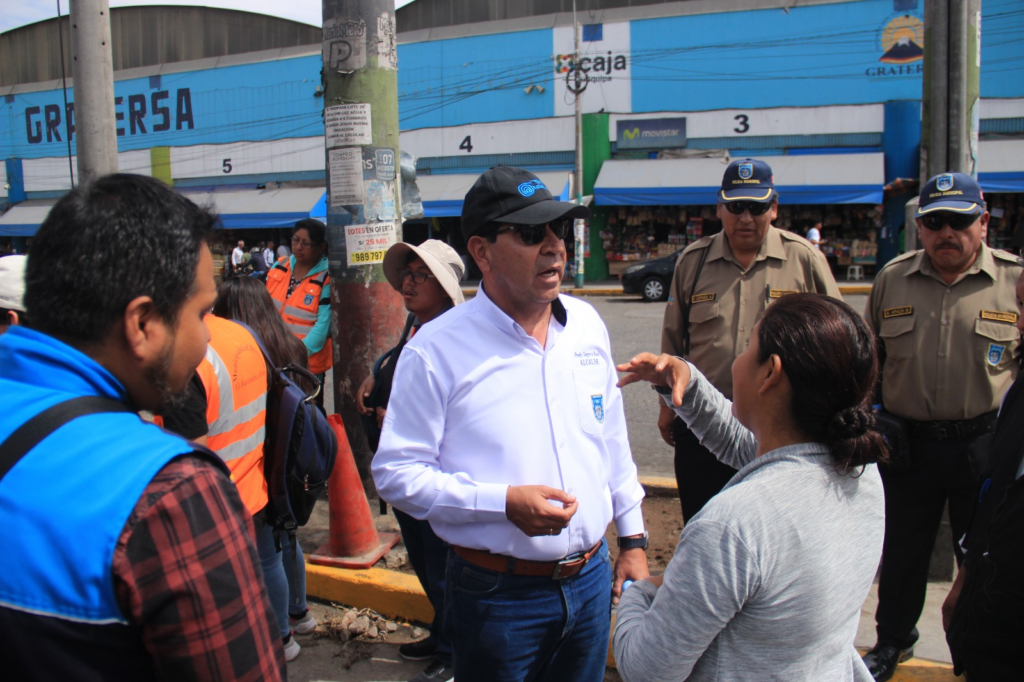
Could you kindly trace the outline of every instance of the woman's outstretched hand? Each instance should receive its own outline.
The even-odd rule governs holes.
[[[617,384],[620,388],[639,381],[647,381],[656,386],[667,386],[672,388],[672,402],[676,407],[681,406],[686,387],[690,380],[690,372],[688,364],[681,359],[667,354],[656,356],[648,351],[633,357],[629,362],[617,365],[616,369],[620,372],[626,373]]]

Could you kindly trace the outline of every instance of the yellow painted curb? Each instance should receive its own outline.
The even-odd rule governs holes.
[[[369,608],[388,617],[430,624],[434,617],[434,611],[416,576],[385,569],[350,570],[316,565],[310,563],[306,558],[307,594],[316,598],[360,608]]]
[[[872,289],[872,285],[850,285],[848,286],[839,286],[840,293],[844,295],[870,295]]]
[[[677,481],[673,478],[665,477],[643,476],[639,476],[638,479],[648,497],[678,497],[678,492]]]
[[[621,287],[599,288],[587,288],[563,287],[560,292],[576,296],[618,296],[625,295]],[[873,286],[869,285],[850,285],[838,286],[842,295],[870,295]],[[465,297],[471,297],[476,295],[478,289],[475,287],[470,288],[466,287],[461,290]]]

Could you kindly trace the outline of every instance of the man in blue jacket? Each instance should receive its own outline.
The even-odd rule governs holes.
[[[54,206],[32,243],[27,267],[25,301],[32,327],[13,327],[0,338],[0,444],[41,412],[71,399],[92,396],[119,402],[130,411],[96,413],[69,421],[35,444],[0,477],[0,543],[4,548],[4,567],[0,574],[0,654],[6,678],[22,680],[90,679],[173,680],[281,680],[285,675],[283,656],[252,538],[251,520],[225,470],[211,453],[141,420],[133,411],[158,409],[182,393],[206,351],[209,335],[202,318],[216,299],[212,259],[206,238],[217,219],[155,179],[118,173],[72,190]]]

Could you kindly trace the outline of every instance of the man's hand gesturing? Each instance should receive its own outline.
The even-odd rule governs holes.
[[[541,485],[509,486],[506,495],[506,517],[518,528],[531,537],[551,535],[557,535],[566,527],[578,508],[578,503],[575,497],[559,489]],[[561,508],[551,504],[548,500],[554,500],[562,503]]]

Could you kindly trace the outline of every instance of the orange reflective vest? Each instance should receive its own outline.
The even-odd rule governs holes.
[[[252,515],[261,511],[269,501],[264,473],[264,449],[268,384],[267,367],[261,350],[252,335],[239,324],[208,314],[205,320],[211,336],[205,357],[197,369],[207,395],[208,446],[226,462],[243,502]]]
[[[308,276],[296,286],[290,297],[286,294],[292,274],[287,257],[279,260],[267,275],[267,287],[278,311],[289,330],[300,339],[304,339],[316,324],[323,288],[330,283],[328,271],[324,270],[312,276]],[[309,356],[309,371],[315,374],[323,373],[333,365],[333,353],[331,339],[329,334],[322,349]]]

